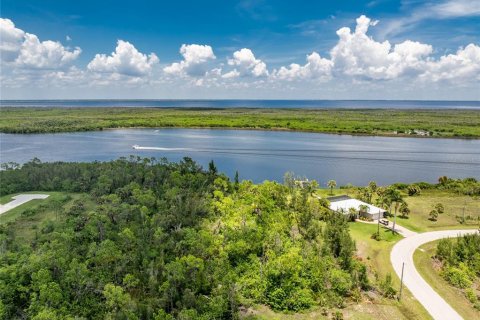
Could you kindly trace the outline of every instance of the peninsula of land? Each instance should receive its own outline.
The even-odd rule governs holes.
[[[101,107],[65,108],[61,107],[2,107],[0,121],[0,133],[41,133],[91,131],[118,128],[167,128],[171,127],[188,128],[208,128],[300,131],[339,134],[386,136],[476,138],[480,137],[480,110],[428,109],[294,109],[233,108],[193,108]]]

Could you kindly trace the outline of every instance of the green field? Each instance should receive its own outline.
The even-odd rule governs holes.
[[[465,319],[480,319],[480,311],[473,308],[472,304],[465,296],[461,289],[456,288],[452,286],[440,276],[439,269],[435,267],[434,259],[433,261],[432,258],[436,251],[436,247],[439,241],[434,241],[421,246],[414,252],[414,260],[416,268],[421,275],[432,287],[440,295]]]
[[[480,200],[469,196],[461,195],[455,193],[451,191],[437,190],[423,190],[419,196],[406,197],[405,199],[411,209],[411,213],[407,219],[397,217],[397,223],[414,231],[421,232],[449,229],[476,228],[479,226],[480,212]],[[437,221],[433,221],[429,220],[429,213],[436,203],[442,203],[445,208],[445,213],[440,214]],[[465,206],[465,217],[471,217],[463,224],[460,223],[459,218],[463,216]]]
[[[463,137],[476,138],[480,137],[480,111],[470,110],[415,110],[381,109],[252,109],[245,108],[229,109],[145,108],[20,108],[2,107],[0,121],[0,132],[11,133],[37,133],[100,130],[110,128],[149,127],[218,128],[258,129],[269,130],[283,130],[366,135],[401,136],[417,136],[407,133],[412,130],[421,130],[431,132],[433,137]]]

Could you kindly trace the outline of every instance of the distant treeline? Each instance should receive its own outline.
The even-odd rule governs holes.
[[[143,108],[23,108],[2,107],[0,113],[0,132],[9,133],[43,133],[102,130],[112,128],[151,127],[216,128],[226,128],[303,131],[343,134],[401,136],[414,136],[480,138],[480,110],[413,110],[391,109],[250,109],[246,108],[232,109]]]
[[[438,183],[434,184],[425,182],[417,182],[411,184],[399,183],[392,184],[392,187],[404,191],[410,195],[414,195],[418,193],[422,190],[434,189],[443,190],[448,190],[453,191],[459,194],[467,195],[472,196],[480,196],[480,181],[472,177],[463,179],[456,179],[450,178],[446,176],[442,176],[438,178]]]
[[[255,303],[265,304],[276,310],[297,311],[316,306],[341,307],[350,301],[361,301],[364,290],[375,289],[376,284],[369,280],[366,265],[355,257],[355,244],[351,237],[345,217],[328,211],[328,202],[311,197],[312,189],[272,182],[256,185],[248,181],[232,181],[218,172],[213,162],[205,170],[187,157],[178,163],[132,157],[109,162],[79,163],[43,163],[36,159],[20,167],[10,164],[0,171],[0,195],[37,190],[49,191],[82,192],[82,197],[67,205],[51,203],[59,218],[35,230],[34,240],[26,243],[18,239],[12,223],[0,225],[0,318],[15,319],[236,319],[245,308]],[[392,289],[388,281],[377,290],[390,297]]]

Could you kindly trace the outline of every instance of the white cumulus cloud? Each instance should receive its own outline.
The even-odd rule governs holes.
[[[29,69],[57,69],[65,66],[77,59],[81,52],[81,49],[77,47],[72,50],[65,47],[59,42],[48,40],[44,41],[40,41],[36,35],[25,32],[15,27],[14,23],[10,20],[0,18],[0,49],[2,61],[14,67]]]
[[[233,53],[233,59],[228,59],[228,64],[237,68],[225,74],[223,78],[229,78],[247,75],[252,75],[256,77],[264,76],[268,76],[268,72],[266,64],[261,60],[256,58],[252,51],[248,48],[244,48]]]
[[[291,64],[287,67],[282,66],[280,69],[274,72],[274,77],[284,80],[312,79],[326,79],[331,76],[331,71],[333,64],[331,60],[322,58],[318,53],[314,52],[307,56],[307,63],[302,66],[295,63]]]
[[[207,45],[190,44],[190,45],[183,44],[180,49],[180,52],[184,59],[180,62],[176,62],[164,68],[164,72],[171,75],[178,75],[201,76],[205,75],[207,71],[207,66],[209,61],[216,59],[211,46]]]
[[[434,51],[431,45],[409,40],[393,45],[387,40],[382,42],[377,41],[368,35],[369,28],[373,26],[381,27],[380,23],[362,15],[356,19],[356,26],[354,31],[347,27],[343,27],[337,30],[339,40],[329,52],[330,58],[322,58],[316,51],[307,56],[307,62],[304,66],[294,63],[288,66],[284,66],[273,72],[273,78],[284,80],[315,79],[328,79],[332,77],[337,77],[365,80],[392,80],[406,78],[413,80],[422,80],[422,83],[444,81],[467,82],[478,81],[480,72],[480,47],[474,44],[470,44],[454,53],[436,58],[432,56]]]
[[[87,66],[88,70],[100,73],[115,73],[130,76],[142,76],[150,73],[154,65],[158,63],[159,61],[158,57],[153,53],[147,55],[140,52],[130,43],[119,39],[114,53],[113,51],[108,57],[106,54],[96,54],[93,60]]]
[[[480,46],[470,44],[463,48],[459,49],[456,53],[443,56],[438,60],[427,62],[426,71],[421,77],[423,80],[432,81],[452,80],[456,81],[463,80],[467,80],[480,81]],[[480,88],[480,82],[479,84],[479,90]]]
[[[344,27],[338,30],[339,41],[330,51],[331,59],[334,65],[334,69],[337,74],[342,74],[354,77],[370,79],[393,79],[407,73],[416,73],[421,72],[424,65],[424,58],[432,53],[433,49],[430,45],[420,43],[408,40],[392,47],[389,41],[379,42],[367,35],[368,28],[377,24],[363,15],[356,19],[357,25],[354,33],[348,27]]]
[[[23,30],[16,28],[14,24],[10,19],[6,19],[0,18],[0,50],[2,61],[13,61],[17,58],[20,51],[21,46],[24,40],[25,34]]]

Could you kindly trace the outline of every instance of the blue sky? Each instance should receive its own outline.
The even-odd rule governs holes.
[[[367,1],[268,1],[257,0],[235,1],[44,1],[2,0],[1,16],[4,20],[0,42],[4,51],[2,62],[2,98],[250,98],[389,99],[479,99],[480,43],[480,0],[400,1],[379,0]],[[336,31],[345,27],[351,28],[342,41]],[[369,31],[354,33],[357,26],[363,26]],[[38,38],[27,43],[28,33]],[[178,51],[185,45],[183,55]],[[96,59],[97,53],[106,55]],[[394,46],[403,43],[397,51]],[[49,40],[59,44],[44,43]]]

